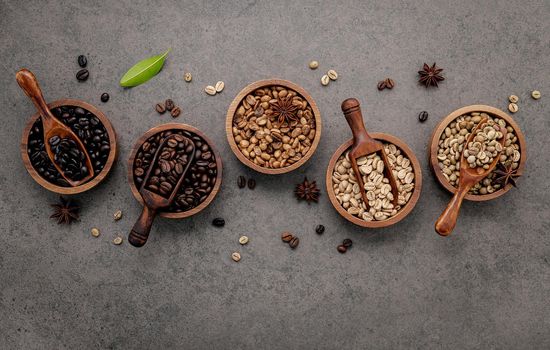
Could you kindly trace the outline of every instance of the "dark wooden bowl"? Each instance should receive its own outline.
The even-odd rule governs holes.
[[[81,193],[87,191],[96,186],[108,175],[117,156],[117,148],[116,135],[115,131],[107,117],[96,107],[83,101],[72,99],[61,99],[48,104],[49,109],[64,106],[75,106],[83,108],[89,111],[99,119],[104,126],[108,134],[110,142],[110,152],[106,164],[99,174],[89,181],[81,185],[74,187],[64,187],[53,184],[42,177],[34,168],[31,163],[28,153],[28,141],[29,133],[36,120],[41,116],[38,112],[34,114],[27,123],[22,135],[22,139],[20,149],[23,162],[27,170],[34,180],[46,189],[56,193],[68,195]]]
[[[309,160],[316,150],[320,140],[322,128],[321,121],[321,114],[315,102],[308,92],[298,85],[290,81],[279,79],[267,79],[254,82],[250,84],[240,91],[231,103],[227,112],[226,121],[226,132],[228,141],[231,148],[236,157],[245,165],[263,174],[283,174],[295,170],[304,164]],[[300,160],[293,164],[286,167],[273,169],[260,166],[251,161],[242,154],[235,141],[232,130],[233,120],[236,110],[244,98],[250,93],[259,88],[273,86],[275,85],[286,87],[295,91],[307,100],[312,109],[315,118],[316,128],[316,135],[308,152]]]
[[[326,178],[326,187],[329,198],[333,206],[342,217],[351,222],[362,227],[375,228],[388,227],[404,219],[414,208],[420,196],[422,185],[422,176],[420,164],[411,149],[405,143],[395,136],[383,133],[369,133],[373,138],[383,142],[391,143],[401,150],[406,157],[410,160],[415,177],[414,182],[414,189],[410,199],[400,211],[394,216],[382,221],[365,221],[348,213],[339,203],[333,191],[333,187],[332,176],[334,167],[338,159],[344,152],[350,148],[353,143],[353,139],[348,140],[337,149],[331,158],[327,169]]]
[[[137,140],[133,148],[128,161],[127,177],[134,197],[143,205],[143,200],[134,181],[133,172],[135,157],[144,142],[150,137],[160,132],[167,130],[175,130],[173,129],[186,130],[195,133],[207,142],[216,157],[217,175],[214,187],[206,199],[196,207],[190,210],[182,212],[166,212],[160,211],[158,215],[165,218],[178,219],[185,218],[196,214],[208,206],[216,196],[220,188],[222,180],[222,161],[219,153],[210,139],[199,130],[187,124],[175,123],[166,123],[150,129]]]
[[[434,130],[431,137],[430,145],[428,149],[428,156],[431,167],[439,183],[451,193],[456,193],[456,188],[451,185],[444,176],[442,170],[439,168],[437,156],[439,139],[447,126],[460,116],[466,114],[473,112],[483,112],[495,117],[503,119],[513,128],[518,140],[521,153],[521,157],[518,169],[518,175],[522,175],[527,157],[525,138],[518,124],[506,113],[496,108],[485,105],[470,105],[456,110],[444,118],[437,126]],[[503,195],[513,187],[511,183],[506,186],[494,192],[483,195],[467,194],[464,198],[471,201],[485,201],[494,199]]]

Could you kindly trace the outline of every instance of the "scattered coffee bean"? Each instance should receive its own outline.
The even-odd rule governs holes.
[[[165,100],[165,109],[169,111],[173,111],[171,110],[173,109],[175,105],[173,100],[172,99],[169,99]]]
[[[159,103],[158,102],[155,106],[155,110],[160,114],[161,114],[165,113],[166,109],[164,105],[165,104]]]
[[[85,68],[87,65],[87,59],[85,55],[79,55],[77,60],[79,65],[81,68]]]
[[[324,233],[325,229],[324,225],[318,225],[315,230],[317,234],[321,235],[322,234]]]
[[[256,187],[256,181],[253,179],[249,179],[247,185],[248,183],[248,188],[252,190]]]
[[[173,118],[177,118],[181,113],[181,108],[179,106],[175,106],[171,111],[170,113]]]
[[[309,68],[313,70],[317,69],[319,65],[318,61],[313,60],[313,62],[312,60],[309,64]]]
[[[123,215],[121,210],[117,210],[113,215],[114,220],[117,221],[121,219]]]
[[[350,248],[352,245],[353,244],[351,239],[344,239],[342,245],[347,248]]]
[[[184,80],[187,82],[191,82],[192,80],[192,74],[188,72],[187,71],[184,75]]]
[[[347,248],[343,245],[339,245],[337,248],[338,252],[341,252],[339,253],[343,254],[347,252]]]
[[[283,242],[289,243],[287,242],[289,242],[293,239],[293,235],[291,233],[287,232],[283,232],[281,237]]]
[[[94,237],[98,237],[100,236],[100,232],[99,229],[95,228],[92,228],[91,231],[91,235]]]
[[[122,237],[118,236],[119,237],[114,238],[113,242],[115,245],[119,245],[122,244],[123,240]]]
[[[388,78],[385,80],[386,88],[391,89],[395,86],[395,83],[393,79],[389,78]]]
[[[237,182],[239,188],[244,188],[246,185],[246,180],[244,176],[239,176]]]
[[[222,218],[215,218],[212,222],[213,225],[217,227],[223,227],[225,224],[225,220]]]
[[[420,122],[425,122],[428,118],[428,113],[427,111],[423,111],[419,113],[418,118]]]
[[[235,262],[239,262],[241,260],[241,256],[238,252],[234,252],[233,254],[232,252],[232,258]]]
[[[531,95],[533,99],[537,100],[541,98],[541,94],[540,91],[536,90],[535,90],[533,91],[532,91]]]
[[[291,249],[295,249],[299,244],[299,238],[294,236],[289,242],[289,245]]]
[[[215,89],[217,93],[219,93],[223,91],[224,87],[225,86],[223,81],[218,81],[215,85]]]
[[[519,97],[515,95],[510,95],[509,98],[509,102],[512,103],[517,103],[519,101]]]
[[[519,109],[518,105],[515,103],[510,103],[508,107],[509,111],[513,113],[516,113]]]
[[[249,239],[248,237],[243,235],[243,237],[242,235],[239,239],[239,243],[242,245],[246,245],[248,243]]]
[[[88,79],[89,75],[89,71],[86,69],[81,69],[76,73],[76,77],[78,81],[86,81]]]
[[[107,92],[101,94],[101,98],[100,98],[103,103],[105,103],[109,101],[110,96]]]
[[[386,85],[386,81],[384,80],[380,81],[379,81],[377,85],[377,89],[380,91],[385,90],[387,86]]]
[[[333,81],[337,80],[338,76],[337,72],[336,71],[331,69],[327,72],[327,76],[331,79],[329,80],[333,80]]]
[[[207,94],[212,96],[216,94],[216,92],[217,92],[215,87],[210,85],[206,86],[204,90]]]
[[[329,84],[330,80],[331,79],[327,76],[329,75],[323,75],[321,78],[321,83],[323,86],[327,86]]]

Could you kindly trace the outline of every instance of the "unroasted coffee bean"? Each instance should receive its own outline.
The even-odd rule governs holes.
[[[155,110],[160,114],[161,114],[165,113],[166,109],[164,104],[160,103],[157,103],[155,106]]]
[[[181,111],[180,107],[176,106],[171,110],[171,112],[170,113],[173,118],[175,118],[179,116],[181,112]]]
[[[424,111],[423,111],[419,113],[418,118],[420,122],[425,122],[428,118],[428,112]]]
[[[77,60],[79,65],[81,68],[85,68],[87,65],[87,60],[86,56],[82,55],[79,55]]]
[[[351,239],[344,239],[342,245],[347,248],[350,248],[352,245],[353,244]]]
[[[287,242],[289,242],[293,239],[293,235],[291,233],[287,232],[283,232],[281,237],[283,242],[289,243]]]
[[[172,99],[167,99],[165,102],[165,109],[169,111],[171,111],[174,107],[175,105]]]
[[[290,248],[295,249],[299,244],[299,239],[298,237],[294,237],[290,240],[289,244]]]
[[[324,233],[325,229],[326,228],[322,225],[318,225],[315,230],[318,235],[319,233],[319,235]]]
[[[110,97],[108,93],[103,93],[101,96],[101,101],[105,103],[109,100]]]
[[[337,248],[338,252],[342,253],[342,254],[347,252],[347,248],[343,245],[339,245]]]
[[[239,176],[237,182],[239,188],[244,188],[246,185],[246,180],[244,176]]]
[[[249,179],[247,185],[248,183],[248,188],[252,190],[256,187],[256,181],[253,179]]]
[[[84,81],[88,79],[89,75],[89,71],[86,69],[80,69],[76,74],[76,76],[77,80],[82,81]]]
[[[213,225],[217,227],[223,227],[225,224],[225,220],[222,218],[215,218],[212,222]]]

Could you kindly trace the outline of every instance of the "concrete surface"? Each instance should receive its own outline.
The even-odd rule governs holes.
[[[549,143],[550,1],[324,1],[4,1],[0,1],[0,102],[2,107],[0,189],[0,349],[19,349],[527,349],[550,348],[550,256]],[[83,206],[81,222],[65,228],[50,220],[49,204],[58,198],[37,185],[24,170],[18,148],[24,124],[35,109],[15,83],[14,73],[23,66],[35,72],[49,101],[72,96],[95,104],[109,116],[118,133],[120,157],[108,181],[78,198]],[[134,141],[151,127],[173,120],[153,112],[153,104],[170,96],[185,110],[177,121],[192,124],[214,139],[225,163],[223,190],[208,209],[186,221],[157,220],[149,243],[141,249],[110,243],[117,233],[125,237],[140,210],[126,182],[126,161]],[[520,96],[520,110],[514,117],[527,137],[529,161],[518,188],[492,203],[465,203],[455,234],[443,239],[433,232],[433,223],[450,198],[430,174],[425,156],[429,137],[438,120],[465,104],[485,103],[505,110],[511,93]],[[332,152],[351,135],[339,109],[342,99],[354,96],[362,101],[368,130],[394,134],[410,145],[423,165],[424,187],[418,205],[407,219],[390,228],[377,230],[361,229],[343,220],[332,207],[324,190],[325,170]],[[275,177],[261,176],[243,167],[229,150],[224,131],[225,112],[233,98],[246,84],[266,77],[283,77],[303,86],[318,101],[325,127],[319,149],[307,165],[291,174]],[[125,91],[117,82],[131,64],[172,47],[164,71],[144,85]],[[292,195],[293,186],[306,175],[324,186],[319,205],[299,204]],[[446,79],[439,89],[424,89],[415,82],[423,61],[443,66]],[[91,78],[83,84],[75,80],[78,54],[88,55]],[[279,241],[282,230],[294,231],[302,240],[294,252]],[[257,190],[238,190],[235,179],[241,174],[257,178]],[[227,88],[215,98],[204,94],[203,87],[223,79]],[[377,92],[376,81],[389,76],[397,81],[394,91]],[[327,87],[320,86],[320,76],[333,67],[341,77]],[[340,256],[335,247],[346,237],[355,241],[349,253]],[[225,217],[228,223],[222,230],[209,224],[215,216]],[[416,118],[422,109],[431,113],[428,121],[421,125]],[[241,233],[250,236],[250,243],[242,248],[237,242]],[[321,222],[328,228],[323,236],[316,235],[313,228]],[[528,96],[535,87],[544,95],[538,102]],[[190,85],[181,79],[186,69],[194,74]],[[122,208],[124,219],[114,223],[112,213]],[[112,96],[106,105],[98,100],[105,90]],[[314,58],[321,64],[314,72],[306,66]],[[241,251],[241,263],[231,261],[232,251]],[[98,240],[89,234],[91,227],[102,229]]]

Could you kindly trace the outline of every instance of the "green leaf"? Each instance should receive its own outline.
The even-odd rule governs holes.
[[[166,58],[171,49],[169,49],[163,54],[154,56],[143,60],[137,63],[126,72],[120,81],[120,85],[124,87],[134,87],[143,83],[147,81],[160,72],[163,66]]]

